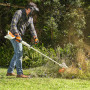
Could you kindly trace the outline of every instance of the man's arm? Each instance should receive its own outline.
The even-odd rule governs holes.
[[[35,41],[35,45],[36,44],[39,42],[35,28],[33,22],[33,18],[31,16],[29,19],[30,27],[30,31]]]
[[[11,26],[11,30],[13,34],[18,33],[17,24],[19,20],[22,15],[22,11],[21,10],[17,10],[19,11],[16,11],[12,19]]]
[[[22,40],[19,34],[19,32],[17,28],[17,24],[19,20],[22,15],[22,11],[21,10],[17,10],[19,11],[16,11],[12,19],[11,26],[11,32],[15,35],[16,39],[17,42],[21,42]]]
[[[33,18],[31,16],[29,19],[30,26],[28,27],[30,27],[30,31],[33,37],[37,37],[37,35],[33,22]]]

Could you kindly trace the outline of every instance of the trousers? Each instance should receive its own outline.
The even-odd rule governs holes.
[[[13,39],[11,40],[10,40],[14,49],[14,54],[10,62],[10,64],[7,72],[9,73],[13,73],[13,71],[16,65],[17,74],[19,75],[23,74],[22,66],[22,62],[23,52],[22,44],[18,42],[14,39]]]

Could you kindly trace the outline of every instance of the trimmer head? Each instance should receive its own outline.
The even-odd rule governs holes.
[[[65,68],[61,68],[60,70],[59,68],[59,73],[63,73],[65,70]]]

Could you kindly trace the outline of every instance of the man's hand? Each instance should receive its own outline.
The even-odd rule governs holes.
[[[15,37],[17,38],[15,38],[18,43],[19,41],[19,44],[22,40],[19,34],[15,34]]]
[[[34,38],[35,44],[39,43],[39,42],[38,38],[34,36]]]

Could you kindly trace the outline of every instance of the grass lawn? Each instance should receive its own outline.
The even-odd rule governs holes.
[[[41,78],[37,77],[29,78],[17,78],[14,76],[9,76],[7,77],[6,75],[7,69],[3,68],[0,68],[0,90],[90,90],[90,80],[73,79],[71,80],[72,79],[67,79],[53,78]],[[28,70],[24,70],[24,74],[26,71],[26,73],[30,71]]]

